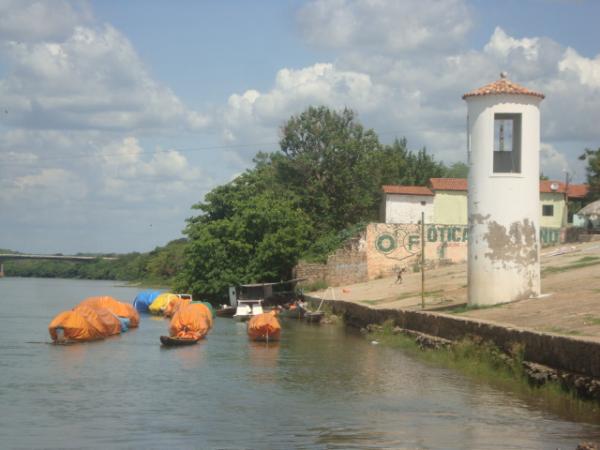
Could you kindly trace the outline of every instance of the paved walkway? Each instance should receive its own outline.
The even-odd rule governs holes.
[[[427,271],[425,283],[425,309],[481,319],[503,324],[566,335],[600,338],[600,241],[567,245],[543,249],[541,257],[542,269],[542,297],[534,299],[529,299],[483,309],[465,309],[467,298],[467,279],[466,264],[451,265]],[[402,283],[395,283],[395,277],[378,279],[363,283],[337,287],[311,293],[310,295],[323,298],[342,300],[368,305],[376,308],[421,309],[421,272],[404,274]]]

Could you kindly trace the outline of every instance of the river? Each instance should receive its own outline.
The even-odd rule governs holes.
[[[217,317],[214,329],[203,342],[191,347],[167,349],[159,345],[159,336],[167,333],[167,320],[143,316],[140,327],[105,341],[67,346],[48,345],[47,323],[59,312],[70,308],[87,296],[110,295],[130,303],[139,290],[110,282],[45,279],[0,278],[0,330],[0,448],[109,448],[290,449],[574,449],[581,440],[600,440],[600,425],[585,417],[576,419],[559,408],[551,411],[540,408],[534,400],[496,389],[488,383],[470,379],[448,369],[432,366],[399,351],[372,344],[359,335],[332,325],[315,326],[292,321],[284,321],[281,342],[271,345],[251,343],[246,338],[245,325]]]

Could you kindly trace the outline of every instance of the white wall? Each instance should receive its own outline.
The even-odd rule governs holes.
[[[476,305],[496,304],[539,295],[540,291],[539,246],[540,214],[539,165],[540,117],[538,106],[541,98],[522,95],[488,95],[467,98],[470,140],[469,196],[468,201],[470,234],[469,239],[469,303]],[[522,113],[521,173],[493,173],[493,161],[494,113]]]
[[[397,223],[401,224],[418,223],[421,219],[421,213],[425,211],[425,223],[433,223],[433,196],[408,195],[398,194],[386,194],[385,215],[385,223]],[[425,202],[425,206],[420,205],[423,200]]]

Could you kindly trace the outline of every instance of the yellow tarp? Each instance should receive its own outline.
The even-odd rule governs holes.
[[[179,297],[172,293],[163,293],[158,296],[151,304],[149,307],[149,313],[157,315],[162,315],[164,310],[165,310],[170,302],[175,299],[178,299]]]
[[[109,296],[99,296],[95,297],[89,297],[82,301],[78,306],[87,306],[94,309],[99,308],[105,308],[117,316],[129,319],[129,327],[134,328],[139,326],[139,314],[133,306],[127,303],[121,302]]]
[[[212,320],[210,313],[205,305],[197,304],[191,304],[180,307],[174,315],[170,323],[169,332],[172,337],[191,339],[199,339],[204,337],[210,329],[209,320]]]

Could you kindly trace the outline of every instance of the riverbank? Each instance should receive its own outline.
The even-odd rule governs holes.
[[[467,276],[465,264],[447,266],[427,271],[425,309],[421,309],[420,284],[420,273],[407,273],[400,285],[394,278],[384,278],[364,283],[333,288],[309,294],[316,301],[325,298],[328,306],[334,313],[343,315],[348,324],[363,328],[370,324],[382,324],[387,321],[410,334],[422,335],[425,342],[430,338],[458,342],[468,337],[491,343],[508,354],[516,344],[524,349],[524,360],[532,382],[541,383],[555,381],[585,397],[600,401],[600,279],[597,275],[600,263],[600,244],[592,242],[547,249],[542,252],[542,288],[544,293],[541,297],[487,308],[473,309],[466,307]]]

